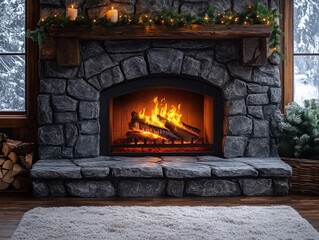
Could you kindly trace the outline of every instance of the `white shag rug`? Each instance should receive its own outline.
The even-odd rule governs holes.
[[[208,240],[218,239],[223,240],[232,239],[255,240],[259,239],[268,240],[288,239],[299,240],[319,239],[319,233],[290,206],[277,206],[265,207],[249,206],[227,207],[179,207],[175,206],[155,207],[143,207],[137,206],[131,207],[110,206],[106,207],[67,207],[45,208],[36,208],[26,212],[12,238],[16,240],[25,239],[35,240],[39,239],[76,240],[98,239],[109,240],[149,240]]]

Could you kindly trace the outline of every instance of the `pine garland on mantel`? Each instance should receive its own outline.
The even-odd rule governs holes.
[[[57,27],[86,26],[94,29],[97,26],[102,26],[106,28],[118,26],[131,25],[144,25],[146,28],[155,25],[161,26],[181,27],[188,26],[192,24],[211,25],[219,24],[223,25],[232,24],[247,25],[258,24],[262,24],[271,26],[273,30],[269,39],[269,48],[274,52],[279,53],[280,37],[283,33],[278,23],[278,20],[281,16],[278,11],[275,9],[270,10],[258,1],[254,1],[254,3],[247,4],[246,10],[241,13],[227,12],[221,13],[217,13],[215,7],[211,6],[204,17],[183,13],[178,13],[173,9],[164,9],[155,18],[148,14],[142,14],[136,18],[129,15],[120,15],[118,22],[113,23],[105,17],[99,17],[91,19],[85,16],[79,16],[74,20],[58,15],[50,16],[39,21],[36,29],[32,31],[28,29],[27,36],[41,46],[44,43],[48,36],[48,29],[52,27]]]

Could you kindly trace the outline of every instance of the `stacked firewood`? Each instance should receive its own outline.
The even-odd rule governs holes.
[[[31,168],[33,160],[33,150],[34,144],[10,139],[4,133],[0,133],[0,187],[0,191],[9,190],[13,190],[24,191],[28,189],[30,185],[29,172]]]

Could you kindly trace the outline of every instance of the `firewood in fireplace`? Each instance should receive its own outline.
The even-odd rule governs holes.
[[[179,138],[189,142],[191,142],[193,138],[197,138],[198,136],[198,134],[193,133],[186,129],[183,129],[172,122],[165,118],[160,115],[157,115],[158,119],[166,125],[164,126],[174,134],[179,137]]]

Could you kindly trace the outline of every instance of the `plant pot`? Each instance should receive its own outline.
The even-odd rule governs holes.
[[[292,186],[291,188],[291,192],[296,193],[310,194],[314,194],[319,195],[319,160],[288,158],[282,157],[281,159],[292,167],[293,173],[292,172],[291,182]]]

